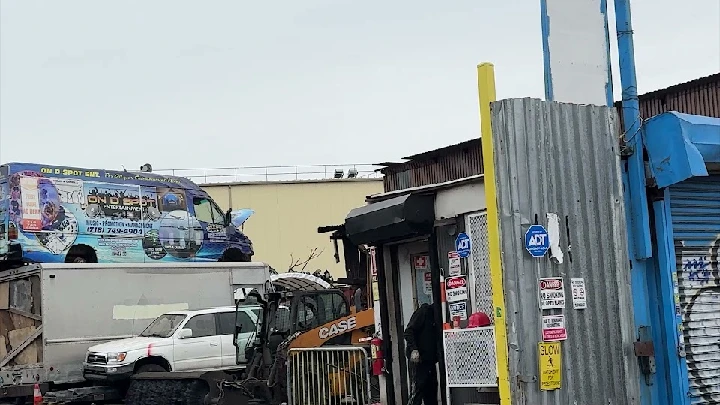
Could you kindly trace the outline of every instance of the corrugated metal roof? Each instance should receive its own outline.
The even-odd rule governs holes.
[[[479,181],[483,179],[483,175],[479,174],[440,183],[430,184],[426,185],[395,190],[371,195],[366,197],[366,202],[371,203],[381,201],[402,195],[416,193],[428,193],[453,187],[475,181]]]
[[[639,96],[640,114],[641,119],[648,119],[659,114],[670,111],[676,111],[682,113],[720,118],[720,73],[719,73],[647,93]],[[614,103],[622,119],[621,101]]]
[[[499,207],[503,277],[506,300],[510,371],[513,387],[513,403],[532,405],[601,404],[631,405],[639,403],[639,368],[633,353],[634,327],[626,228],[616,125],[617,114],[614,108],[545,102],[534,99],[511,99],[493,103],[492,112],[497,199]],[[562,388],[554,391],[540,391],[538,381],[538,342],[542,341],[542,315],[564,314],[568,338],[562,344]],[[559,215],[559,244],[565,259],[559,264],[549,258],[533,258],[525,249],[525,233],[532,224],[548,224],[547,213]],[[539,310],[538,293],[539,277],[563,277],[566,300],[565,309]],[[570,286],[571,278],[584,278],[587,295],[587,309],[573,310]]]
[[[387,162],[378,164],[381,168],[376,170],[384,174],[385,191],[390,191],[448,181],[483,173],[480,137],[459,143],[405,157],[406,162]],[[720,73],[718,73],[644,94],[639,96],[640,102],[640,114],[643,119],[671,110],[689,114],[720,117]],[[621,103],[617,101],[615,105],[620,115],[618,125],[622,128],[622,112],[620,108]]]
[[[710,84],[715,84],[720,83],[720,73],[716,73],[682,83],[673,85],[663,89],[660,89],[639,95],[640,100],[665,96],[669,94],[674,94],[682,91],[686,91],[691,89]]]

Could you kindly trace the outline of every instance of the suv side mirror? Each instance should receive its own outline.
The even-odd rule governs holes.
[[[192,330],[190,329],[181,329],[178,335],[179,340],[180,339],[184,339],[191,338],[193,334]]]
[[[224,219],[225,225],[226,227],[230,225],[232,223],[231,212],[232,212],[231,209],[229,209],[225,212]]]

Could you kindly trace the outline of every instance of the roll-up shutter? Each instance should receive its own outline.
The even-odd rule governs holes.
[[[679,291],[680,313],[682,317],[682,332],[688,368],[689,386],[693,404],[720,404],[720,268],[718,260],[718,250],[720,243],[720,176],[714,175],[704,178],[694,178],[670,187],[670,201]]]

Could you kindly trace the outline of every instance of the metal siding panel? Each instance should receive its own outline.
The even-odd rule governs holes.
[[[481,149],[479,143],[467,147],[449,150],[442,155],[434,155],[424,158],[423,157],[384,169],[385,179],[385,192],[393,191],[433,184],[436,184],[459,179],[483,173]]]
[[[693,404],[720,404],[720,334],[720,268],[718,261],[718,249],[720,245],[720,176],[711,176],[706,178],[695,178],[670,187],[670,201],[675,249],[680,302],[682,317],[690,393]]]
[[[642,119],[648,119],[663,112],[674,111],[690,114],[707,116],[720,118],[720,74],[710,76],[662,90],[639,96],[640,112]],[[622,113],[619,101],[615,105],[622,123]]]
[[[625,405],[639,403],[639,372],[633,351],[634,332],[624,208],[617,143],[616,110],[606,107],[572,105],[529,99],[511,99],[493,103],[492,109],[503,265],[509,338],[510,374],[513,380],[513,404],[600,404]],[[565,282],[566,302],[565,316],[568,338],[563,344],[563,386],[561,390],[544,392],[539,390],[537,346],[542,337],[537,285],[538,277],[562,276]],[[538,222],[546,225],[546,213],[556,213],[561,219],[561,246],[566,258],[562,264],[556,264],[547,259],[533,259],[524,248],[524,233],[530,225]],[[588,309],[572,310],[570,278],[583,277],[586,283]],[[544,311],[547,316],[560,311]]]

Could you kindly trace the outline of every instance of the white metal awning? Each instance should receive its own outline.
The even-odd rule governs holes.
[[[321,278],[315,276],[310,274],[293,272],[286,273],[283,273],[271,276],[271,281],[276,288],[279,287],[291,291],[312,291],[332,288],[331,284]]]

